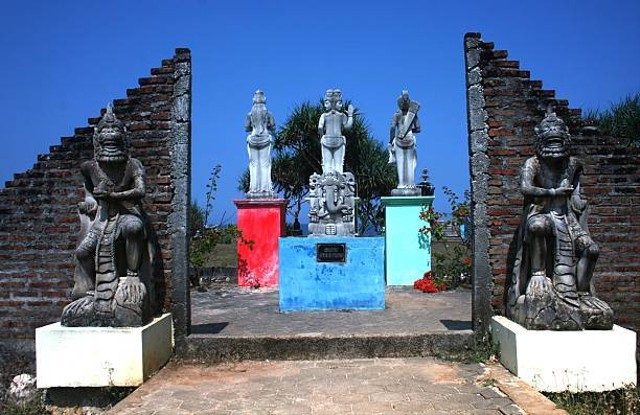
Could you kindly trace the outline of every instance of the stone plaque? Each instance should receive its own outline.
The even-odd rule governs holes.
[[[316,262],[338,262],[342,263],[346,262],[346,243],[316,243]]]

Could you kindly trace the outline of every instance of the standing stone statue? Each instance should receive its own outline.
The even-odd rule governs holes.
[[[389,162],[396,164],[398,179],[398,184],[397,188],[392,190],[391,194],[395,196],[416,196],[420,195],[420,190],[416,187],[414,178],[417,162],[415,134],[419,133],[421,129],[417,114],[420,108],[420,103],[410,100],[408,91],[404,90],[397,101],[399,110],[393,115],[391,125],[389,151],[390,155]]]
[[[343,130],[350,130],[353,124],[353,118],[354,108],[350,104],[345,115],[342,111],[342,92],[338,89],[332,90],[330,89],[326,91],[324,102],[325,112],[321,115],[318,126],[318,132],[321,137],[322,157],[322,163],[323,175],[332,172],[343,173],[346,140],[343,134]]]
[[[599,251],[597,246],[590,236],[587,224],[587,203],[581,196],[580,177],[584,168],[579,160],[569,155],[570,136],[567,125],[549,109],[546,116],[535,128],[535,155],[527,160],[522,170],[521,190],[525,198],[523,218],[518,235],[517,253],[507,297],[506,309],[508,317],[529,329],[546,330],[611,329],[613,324],[613,312],[607,304],[595,296],[592,278]]]
[[[74,273],[73,302],[64,308],[61,321],[63,326],[141,326],[151,320],[149,288],[153,250],[152,245],[148,243],[149,228],[141,203],[145,193],[144,169],[139,160],[128,156],[125,126],[116,118],[110,105],[95,129],[93,139],[95,159],[83,163],[81,167],[86,193],[85,201],[79,204],[81,219],[81,240],[75,252],[76,267]]]
[[[355,178],[351,172],[343,172],[346,139],[343,135],[343,131],[352,128],[354,109],[350,104],[346,114],[342,112],[342,92],[338,89],[328,89],[324,99],[325,112],[321,115],[318,125],[318,131],[321,136],[322,166],[322,175],[315,173],[310,177],[310,186],[309,199],[310,205],[309,220],[309,235],[315,237],[340,236],[355,236],[355,216],[354,212],[356,192]]]
[[[266,103],[266,98],[262,90],[257,90],[253,98],[253,105],[251,110],[247,115],[245,129],[247,132],[251,132],[247,139],[247,146],[249,157],[250,185],[250,189],[246,196],[249,198],[274,198],[275,194],[272,188],[271,173],[271,150],[273,139],[272,134],[275,134],[275,123],[273,115],[267,110]]]

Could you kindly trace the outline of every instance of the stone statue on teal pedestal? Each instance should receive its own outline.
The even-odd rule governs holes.
[[[421,192],[416,186],[414,177],[417,161],[415,134],[419,133],[421,129],[419,120],[417,114],[420,108],[420,104],[416,101],[410,99],[408,91],[404,90],[397,101],[399,110],[392,117],[390,133],[389,154],[389,162],[396,164],[398,179],[398,186],[390,192],[392,196],[419,196]]]

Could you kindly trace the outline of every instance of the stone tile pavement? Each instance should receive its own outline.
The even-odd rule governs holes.
[[[472,333],[471,310],[471,290],[462,288],[439,293],[435,295],[422,293],[410,287],[388,287],[386,293],[386,309],[378,311],[337,311],[280,313],[278,306],[278,290],[273,288],[254,289],[221,284],[205,292],[191,291],[191,310],[192,334],[220,337],[301,336],[329,336],[378,335],[391,336],[395,335],[443,332]]]
[[[560,414],[547,399],[533,391],[525,402],[526,410],[517,404],[517,400],[502,393],[499,386],[505,382],[513,382],[511,392],[519,396],[517,380],[497,364],[490,369],[483,365],[441,361],[430,358],[403,358],[399,359],[362,359],[303,361],[275,361],[227,363],[211,366],[171,363],[111,410],[107,414],[132,415],[241,414],[431,414],[550,414]]]

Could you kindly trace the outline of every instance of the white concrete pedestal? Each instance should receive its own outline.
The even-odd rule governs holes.
[[[501,363],[514,374],[529,383],[539,391],[558,392],[562,391],[579,392],[592,391],[597,392],[617,389],[636,385],[636,333],[616,325],[610,330],[558,331],[544,331],[528,330],[503,316],[494,316],[491,323],[492,341],[499,346]]]
[[[36,329],[36,363],[38,388],[69,387],[139,386],[170,359],[173,349],[173,325],[170,313],[166,313],[145,326],[116,328],[110,327],[64,327],[58,322]]]

